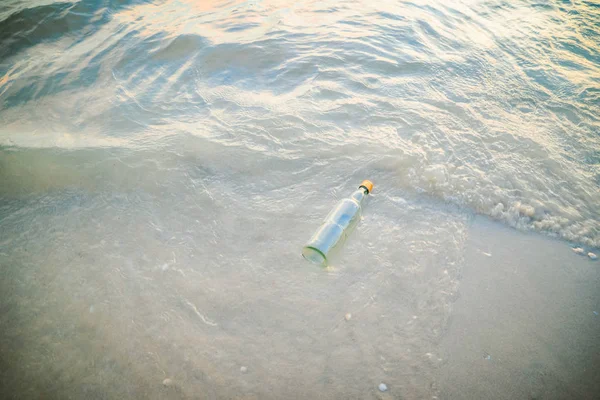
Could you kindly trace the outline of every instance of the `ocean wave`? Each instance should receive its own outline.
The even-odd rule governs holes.
[[[108,148],[138,151],[157,148],[152,157],[169,149],[180,135],[182,143],[198,140],[205,146],[224,146],[220,154],[252,165],[252,157],[289,161],[288,171],[314,163],[335,172],[323,177],[335,181],[342,165],[381,176],[387,186],[453,203],[518,228],[543,232],[592,247],[600,247],[599,80],[600,72],[598,14],[591,4],[552,3],[483,1],[447,4],[421,1],[395,4],[341,1],[334,5],[315,2],[299,4],[282,1],[250,2],[111,2],[42,3],[38,6],[6,6],[1,12],[3,29],[0,35],[0,123],[0,145],[65,149]],[[43,165],[33,163],[32,176],[44,176]],[[18,164],[18,157],[4,158]],[[280,180],[275,170],[270,179]],[[67,162],[64,168],[78,168]]]

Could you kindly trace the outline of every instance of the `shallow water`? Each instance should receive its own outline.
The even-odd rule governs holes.
[[[513,2],[469,0],[459,2],[333,1],[96,1],[66,2],[9,0],[0,4],[0,248],[2,308],[0,317],[3,372],[0,384],[15,397],[136,398],[192,397],[209,398],[374,398],[380,381],[390,386],[389,397],[425,398],[439,395],[435,375],[443,362],[438,349],[459,290],[466,243],[474,215],[484,215],[511,227],[552,236],[594,252],[600,243],[600,7],[589,1]],[[376,186],[363,220],[329,271],[317,270],[301,259],[300,249],[338,199],[349,194],[362,179],[372,179]],[[175,384],[165,389],[160,383],[168,376]]]

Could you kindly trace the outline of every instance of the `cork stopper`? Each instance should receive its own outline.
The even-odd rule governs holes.
[[[374,186],[372,182],[368,180],[364,180],[360,185],[359,188],[362,187],[366,189],[367,191],[367,193],[371,193],[371,190],[372,192]]]

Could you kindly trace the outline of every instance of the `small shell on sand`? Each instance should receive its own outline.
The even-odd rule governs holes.
[[[241,366],[240,371],[242,373],[246,373],[248,369],[246,366]]]
[[[384,383],[380,383],[378,387],[378,389],[382,392],[386,392],[388,389],[387,385]]]
[[[173,384],[173,383],[172,379],[168,378],[167,378],[163,380],[162,384],[166,387],[172,386]]]
[[[590,252],[587,254],[590,259],[595,260],[599,257],[595,254],[591,252]]]
[[[585,253],[583,248],[578,247],[576,248],[572,248],[572,251],[576,253],[577,254],[583,254]]]
[[[349,321],[352,317],[351,313],[349,313],[345,314],[345,317],[344,317],[346,321]]]

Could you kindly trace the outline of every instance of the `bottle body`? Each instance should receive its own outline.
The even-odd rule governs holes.
[[[304,247],[302,253],[304,258],[316,264],[326,266],[328,257],[333,251],[342,246],[348,236],[356,226],[361,216],[363,203],[366,198],[369,191],[366,187],[362,186],[350,196],[352,197],[341,200],[329,214],[320,227]]]

